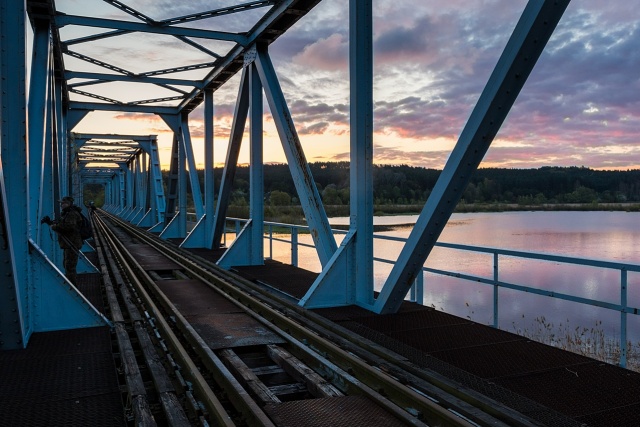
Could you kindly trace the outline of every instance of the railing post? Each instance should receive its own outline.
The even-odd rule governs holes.
[[[273,226],[271,225],[269,225],[269,259],[273,259]]]
[[[236,220],[235,223],[235,238],[237,238],[241,231],[240,221],[238,220]]]
[[[419,305],[424,305],[424,270],[421,269],[419,273],[416,278],[414,285],[416,289],[415,295],[416,301]]]
[[[621,273],[621,304],[622,308],[621,312],[620,343],[620,360],[619,365],[624,368],[626,368],[627,356],[627,270],[622,268]]]
[[[295,266],[296,268],[298,265],[298,231],[297,227],[292,227],[291,230],[291,265]]]
[[[499,256],[497,252],[494,252],[493,272],[494,272],[493,276],[494,280],[493,295],[493,327],[497,329],[499,324],[498,311],[498,302],[499,304],[498,295],[499,287],[498,283],[499,277],[499,269],[498,260]]]

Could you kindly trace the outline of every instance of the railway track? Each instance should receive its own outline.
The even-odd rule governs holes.
[[[130,422],[136,425],[311,426],[403,426],[534,426],[527,418],[498,403],[431,373],[416,369],[400,357],[290,302],[215,265],[103,211],[93,214],[96,246],[114,332]]]

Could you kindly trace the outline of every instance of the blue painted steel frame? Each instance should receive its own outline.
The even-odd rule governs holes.
[[[337,245],[329,224],[321,199],[302,149],[299,138],[280,86],[273,66],[267,52],[266,46],[257,46],[255,62],[261,80],[264,87],[265,93],[287,160],[305,217],[310,227],[312,236],[316,245],[319,259],[323,267],[327,265],[337,249]]]
[[[264,264],[263,239],[264,206],[263,147],[263,96],[262,85],[255,64],[251,63],[248,67],[250,115],[250,205],[249,220],[224,254],[216,263],[224,268],[230,268],[231,266],[258,265]]]
[[[570,0],[530,0],[415,226],[377,300],[373,300],[373,117],[372,0],[350,0],[351,160],[350,229],[338,248],[265,44],[255,44],[261,32],[296,2],[288,0],[277,3],[249,33],[235,34],[175,26],[183,21],[157,22],[130,8],[122,9],[143,22],[134,22],[56,14],[53,24],[109,28],[115,31],[68,41],[73,44],[135,31],[171,35],[217,58],[219,64],[200,83],[152,76],[183,70],[176,68],[138,75],[69,50],[69,55],[121,74],[66,73],[65,78],[92,79],[67,86],[69,90],[83,93],[75,88],[108,81],[134,81],[158,85],[185,96],[161,99],[183,99],[177,107],[143,105],[160,99],[122,103],[104,98],[102,103],[69,102],[67,111],[62,108],[62,87],[53,80],[48,25],[36,28],[29,114],[29,165],[43,165],[38,174],[19,169],[27,160],[5,149],[8,143],[26,137],[24,106],[7,108],[9,95],[24,99],[24,51],[8,42],[9,33],[14,36],[18,25],[24,38],[24,2],[2,1],[3,46],[1,76],[15,84],[2,93],[2,203],[12,230],[25,229],[25,235],[35,235],[34,246],[41,244],[55,255],[57,251],[36,221],[57,198],[72,191],[81,200],[81,183],[88,175],[81,169],[72,169],[66,134],[90,111],[141,112],[159,114],[175,133],[168,201],[159,196],[162,186],[157,147],[143,150],[149,155],[149,167],[143,153],[127,162],[118,163],[119,170],[104,178],[106,209],[140,225],[152,226],[164,238],[181,238],[183,247],[220,247],[246,118],[251,110],[251,159],[250,220],[220,262],[222,266],[263,264],[263,244],[262,90],[266,95],[323,271],[300,304],[310,307],[356,304],[381,313],[396,312],[412,285],[473,173],[482,159]],[[214,214],[213,145],[213,84],[230,60],[237,60],[242,50],[245,60],[223,177]],[[197,177],[187,112],[205,90],[205,204]],[[238,43],[224,58],[185,37],[198,37]],[[196,226],[187,234],[187,184],[191,187],[196,213]],[[7,251],[13,263],[25,263],[27,247],[17,240]],[[7,206],[23,206],[28,213],[27,221],[10,215]],[[30,277],[16,277],[15,296],[27,289]],[[28,187],[20,196],[8,182]],[[19,276],[26,265],[12,266],[12,272]],[[171,87],[188,84],[192,92]],[[13,305],[29,315],[29,306]],[[154,185],[154,195],[149,197],[145,188]],[[32,324],[21,318],[23,332]],[[256,2],[256,7],[275,4],[271,2]],[[47,257],[36,257],[38,263],[49,262]],[[6,165],[11,164],[11,178],[7,178]],[[157,221],[149,222],[149,207]],[[212,67],[218,63],[205,63],[197,67]]]
[[[39,223],[40,216],[46,209],[52,209],[55,189],[51,180],[54,162],[61,167],[63,163],[59,157],[66,152],[57,148],[66,144],[66,139],[60,140],[58,130],[61,104],[52,71],[53,63],[50,59],[49,28],[45,21],[35,20],[32,69],[29,105],[27,110],[26,87],[26,53],[25,49],[26,21],[24,1],[0,0],[0,112],[0,190],[4,244],[0,252],[0,268],[5,280],[0,296],[0,349],[24,348],[33,332],[107,324],[106,320],[73,288],[40,247],[38,243],[44,243],[49,250],[56,248]],[[62,185],[68,186],[68,181],[62,180]],[[30,129],[27,133],[27,116]],[[58,310],[61,304],[66,310]]]
[[[568,0],[532,0],[527,5],[489,80],[461,134],[459,139],[415,225],[375,304],[375,311],[379,313],[392,313],[397,311],[426,259],[431,251],[467,185],[471,175],[477,168],[502,124],[570,1]]]
[[[350,179],[350,229],[340,246],[299,304],[309,308],[328,307],[355,304],[371,310],[373,302],[373,132],[373,57],[372,34],[372,0],[350,0],[349,26],[350,30],[350,118],[351,122]]]
[[[220,186],[214,221],[213,239],[212,248],[220,248],[224,231],[226,215],[230,197],[233,180],[237,169],[237,163],[246,121],[248,115],[250,98],[249,93],[250,86],[249,81],[249,73],[245,67],[242,72],[231,129],[227,151],[226,159]]]

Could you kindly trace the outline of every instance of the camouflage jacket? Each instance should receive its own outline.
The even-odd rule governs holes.
[[[81,210],[78,206],[71,206],[62,210],[62,214],[60,220],[55,223],[51,226],[51,229],[58,233],[58,242],[61,248],[65,249],[73,247],[79,249],[84,245],[80,233],[80,228],[82,224],[82,219],[80,214]]]

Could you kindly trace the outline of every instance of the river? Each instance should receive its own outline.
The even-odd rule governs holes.
[[[439,242],[453,243],[636,264],[640,264],[640,213],[622,212],[536,212],[477,213],[453,214],[440,237]],[[516,332],[558,345],[563,341],[588,341],[601,346],[620,338],[621,317],[619,312],[501,288],[499,295],[499,328]],[[501,281],[615,303],[619,303],[621,298],[620,271],[500,256],[499,271]],[[424,304],[484,324],[493,324],[493,287],[475,282],[425,273],[424,288]],[[489,278],[493,278],[493,256],[489,254],[471,253],[443,248],[435,248],[425,263],[426,267],[450,270]],[[417,215],[375,217],[375,225],[404,225],[375,235],[408,237]],[[374,256],[395,260],[404,243],[375,239],[374,244]],[[628,272],[628,305],[640,308],[640,273]],[[299,266],[314,271],[320,271],[320,265],[313,249],[300,250]],[[637,315],[628,315],[628,339],[637,347],[640,342],[640,321]],[[379,291],[391,269],[390,265],[376,262],[374,266],[375,289]],[[274,245],[274,258],[288,263],[290,251],[287,244]],[[348,218],[330,218],[331,225],[348,224]],[[310,237],[300,235],[301,243]]]

